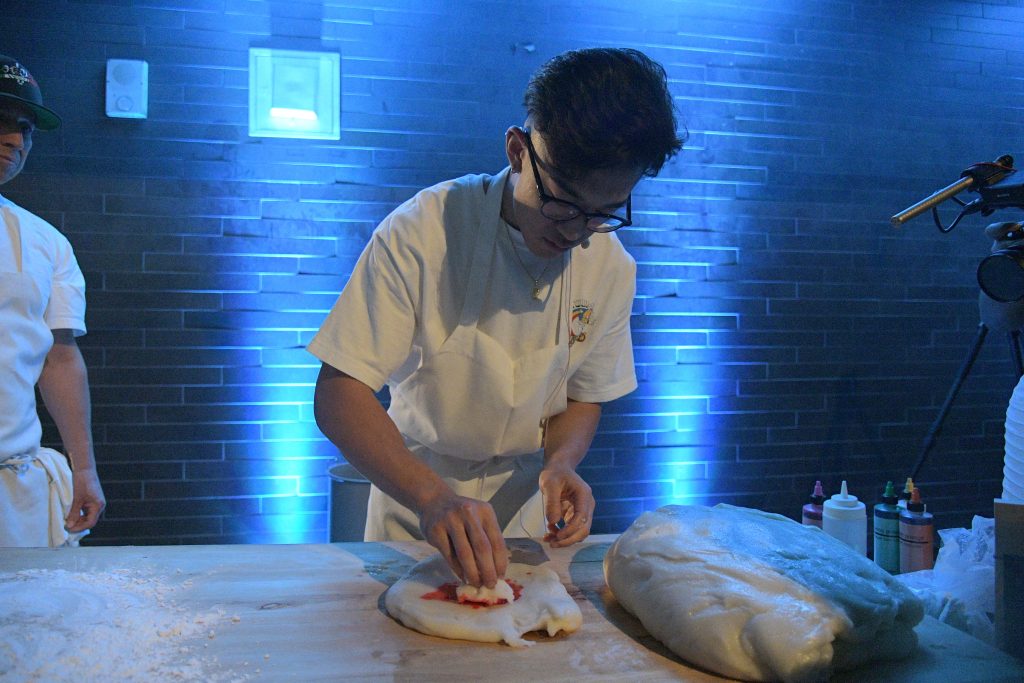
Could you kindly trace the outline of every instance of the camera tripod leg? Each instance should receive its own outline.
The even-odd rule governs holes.
[[[1008,335],[1010,346],[1011,358],[1014,365],[1014,368],[1018,382],[1024,374],[1024,360],[1022,360],[1022,353],[1020,337],[1020,330],[1012,330]]]
[[[962,385],[969,373],[981,349],[989,329],[985,323],[981,322],[978,326],[976,335],[970,348],[967,356],[961,366],[958,376],[951,387],[937,417],[925,438],[917,461],[910,475],[913,479],[917,480],[919,469],[934,446],[937,437],[941,430],[942,425]]]

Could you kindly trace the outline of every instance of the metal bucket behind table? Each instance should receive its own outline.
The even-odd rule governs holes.
[[[367,510],[367,505],[370,489],[370,482],[351,465],[347,463],[341,463],[331,467],[328,471],[331,481],[330,524],[330,542],[359,542],[363,541]]]

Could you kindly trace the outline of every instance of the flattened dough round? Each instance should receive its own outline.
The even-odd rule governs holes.
[[[513,563],[509,565],[504,578],[523,587],[520,598],[509,604],[482,607],[422,597],[437,591],[442,585],[456,580],[443,558],[437,553],[418,563],[385,593],[385,606],[389,614],[407,627],[428,635],[481,642],[505,642],[512,646],[527,646],[533,644],[521,638],[524,633],[543,630],[551,637],[560,631],[570,633],[578,629],[582,622],[582,614],[554,571],[546,567]]]

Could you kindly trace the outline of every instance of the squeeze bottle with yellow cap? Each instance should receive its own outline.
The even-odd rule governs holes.
[[[845,543],[862,555],[867,556],[867,526],[866,507],[864,503],[848,493],[847,481],[843,480],[840,493],[834,495],[824,502],[822,519],[824,532]]]
[[[915,486],[911,477],[907,477],[904,489],[899,493],[897,505],[901,510],[907,509],[908,504]]]

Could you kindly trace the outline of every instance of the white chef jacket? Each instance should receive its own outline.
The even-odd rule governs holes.
[[[41,435],[41,427],[36,409],[34,388],[39,378],[46,356],[53,344],[52,329],[71,329],[76,337],[85,333],[85,281],[68,240],[50,224],[0,195],[0,215],[4,228],[0,233],[0,456],[19,454],[38,448]],[[16,304],[14,296],[25,298]]]
[[[75,540],[63,528],[63,520],[71,506],[71,473],[66,458],[55,451],[40,448],[41,426],[36,409],[35,390],[46,357],[53,344],[52,329],[71,329],[76,336],[85,333],[85,308],[84,279],[76,261],[70,243],[54,227],[0,195],[0,324],[0,513],[0,545],[52,546]]]
[[[500,219],[501,194],[509,172],[507,168],[496,176],[470,175],[427,188],[397,208],[378,226],[332,311],[307,348],[322,361],[378,390],[387,382],[393,398],[389,412],[413,452],[437,469],[449,470],[446,482],[465,485],[464,478],[455,476],[459,461],[474,471],[490,460],[501,470],[500,459],[541,453],[542,420],[565,410],[566,398],[598,404],[621,396],[636,388],[629,320],[635,289],[635,262],[614,234],[594,234],[587,250],[577,249],[561,258],[541,259],[528,251],[520,234]],[[504,381],[473,381],[475,377],[488,377],[486,366],[465,370],[466,381],[453,381],[452,365],[434,373],[432,366],[465,329],[472,330],[471,344],[515,363],[516,389],[505,391],[509,399],[520,404],[511,417],[491,404],[504,400]],[[532,298],[533,279],[541,281],[541,300]],[[478,497],[479,481],[459,495]],[[505,438],[501,432],[507,422],[518,422]],[[382,494],[371,491],[371,507]]]

